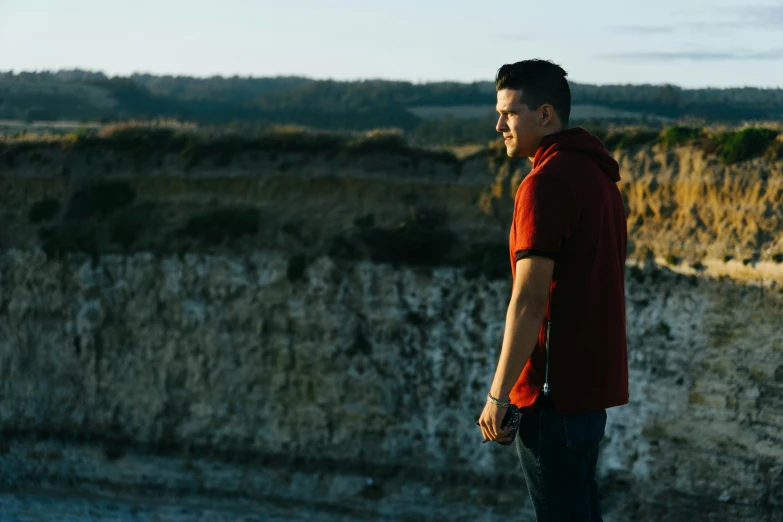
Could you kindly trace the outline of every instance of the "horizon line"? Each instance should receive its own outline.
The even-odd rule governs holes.
[[[262,76],[234,74],[220,74],[216,73],[203,75],[190,73],[159,73],[147,71],[134,71],[130,73],[108,74],[102,70],[98,70],[76,67],[72,68],[23,70],[7,69],[0,69],[0,76],[10,74],[15,76],[21,74],[43,74],[74,73],[101,74],[108,79],[121,78],[131,78],[135,76],[150,76],[166,78],[182,78],[199,80],[222,79],[239,79],[250,80],[284,78],[314,81],[329,81],[341,83],[351,83],[370,82],[374,81],[408,83],[415,85],[421,85],[447,83],[468,85],[479,83],[494,83],[494,79],[480,80],[427,79],[421,80],[375,77],[361,77],[345,78],[323,77],[279,73]],[[718,90],[741,89],[777,90],[783,90],[781,86],[736,85],[730,86],[724,86],[704,85],[696,87],[685,87],[671,82],[653,83],[594,83],[582,82],[568,79],[571,84],[602,87],[623,86],[644,87],[642,86],[663,87],[670,86],[685,91],[713,89]]]

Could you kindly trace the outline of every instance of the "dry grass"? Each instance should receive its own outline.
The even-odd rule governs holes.
[[[462,160],[468,157],[472,156],[486,148],[486,146],[478,144],[469,144],[465,145],[461,145],[449,147],[445,149],[453,154],[457,159]]]
[[[143,121],[132,121],[108,124],[101,127],[95,135],[101,138],[109,138],[130,129],[169,129],[173,130],[194,132],[199,128],[196,124],[174,120],[163,119],[165,120]]]

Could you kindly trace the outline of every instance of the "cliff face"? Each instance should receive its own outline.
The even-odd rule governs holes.
[[[661,255],[674,255],[697,261],[731,255],[742,260],[783,262],[783,208],[779,205],[783,198],[783,164],[760,158],[727,167],[714,158],[690,147],[672,150],[643,149],[634,153],[620,153],[617,158],[625,175],[623,185],[629,208],[629,231],[638,246],[645,246]]]
[[[80,151],[64,151],[58,144],[2,154],[2,203],[7,226],[3,229],[6,247],[39,245],[36,234],[43,225],[66,226],[91,219],[109,227],[132,226],[138,230],[134,238],[100,237],[103,230],[98,230],[95,247],[103,252],[138,250],[166,251],[195,248],[199,245],[185,241],[188,221],[216,210],[253,209],[257,226],[252,243],[253,248],[280,246],[290,250],[296,245],[279,237],[283,233],[321,248],[339,233],[355,227],[358,219],[372,217],[366,226],[396,226],[420,206],[437,211],[444,226],[460,234],[474,233],[465,239],[473,240],[486,230],[476,201],[488,179],[487,163],[481,158],[461,162],[447,155],[408,150],[343,151],[336,145],[307,153],[287,152],[265,149],[213,154],[201,160],[161,151],[141,156],[133,150],[119,150],[107,145]],[[57,207],[47,213],[43,207],[53,201]]]
[[[716,157],[692,147],[669,149],[659,146],[615,151],[621,170],[620,188],[626,202],[629,236],[632,242],[629,257],[644,259],[652,255],[662,260],[668,256],[694,264],[700,262],[706,266],[712,261],[726,262],[730,258],[750,264],[762,262],[783,263],[783,208],[779,205],[783,198],[783,162],[761,158],[726,166]],[[495,203],[495,212],[509,220],[511,209],[502,203],[512,197],[519,182],[529,170],[529,161],[494,157],[496,177],[491,189],[485,191],[484,199]]]
[[[222,151],[197,156],[145,150],[107,145],[72,151],[55,144],[0,151],[0,203],[3,208],[1,238],[3,247],[42,247],[49,252],[84,251],[95,254],[132,251],[179,252],[210,249],[227,242],[232,249],[280,248],[289,252],[336,253],[336,243],[355,240],[358,232],[410,231],[409,225],[449,245],[443,258],[429,264],[464,264],[463,257],[479,243],[505,243],[514,192],[531,167],[528,159],[507,159],[502,149],[489,148],[460,161],[446,155],[406,149],[372,149],[344,150],[334,145],[303,153],[265,148]],[[734,259],[745,264],[783,263],[783,169],[781,162],[760,158],[726,167],[717,158],[690,147],[668,149],[656,146],[615,153],[621,168],[621,189],[626,201],[632,258],[667,257],[695,264]],[[372,258],[373,245],[362,245],[353,258]]]
[[[12,251],[2,257],[2,401],[0,416],[7,444],[3,467],[22,485],[44,477],[57,483],[72,473],[75,480],[175,489],[194,479],[206,489],[220,486],[213,477],[188,474],[143,479],[131,473],[116,476],[112,470],[138,452],[172,456],[246,458],[260,468],[355,476],[374,481],[376,493],[357,488],[354,495],[404,496],[404,485],[424,480],[441,499],[481,495],[483,483],[505,488],[506,508],[523,492],[512,449],[482,445],[475,425],[501,340],[507,283],[465,280],[457,269],[446,268],[427,273],[365,263],[341,265],[328,258],[315,259],[298,282],[288,281],[286,256],[269,252],[245,256],[110,256],[95,267],[85,258],[51,262],[39,253]],[[646,520],[693,520],[712,512],[723,520],[763,520],[783,507],[783,333],[780,328],[783,300],[778,292],[726,282],[708,282],[649,267],[629,271],[627,291],[632,404],[610,411],[601,467],[608,511],[616,516],[644,514]],[[95,455],[75,455],[69,445],[88,443],[104,448]],[[65,440],[65,447],[28,448],[29,441]],[[296,494],[283,487],[271,491],[282,496]]]
[[[498,519],[529,509],[513,449],[483,445],[475,425],[498,354],[509,290],[508,276],[484,258],[474,259],[474,245],[493,245],[505,271],[508,257],[503,249],[512,189],[528,167],[485,152],[458,164],[425,157],[391,169],[407,158],[371,155],[339,161],[314,155],[281,170],[282,157],[259,164],[247,155],[221,170],[205,164],[187,172],[165,156],[158,170],[104,169],[103,156],[68,158],[68,172],[57,174],[56,149],[50,162],[31,172],[25,159],[1,174],[5,248],[0,255],[0,426],[3,436],[0,453],[6,486],[74,486],[118,491],[249,495],[272,499],[309,499],[305,509],[331,509],[343,516],[382,520],[444,516],[457,510],[469,521],[487,512]],[[631,405],[611,410],[600,463],[605,507],[611,520],[775,520],[783,511],[783,302],[771,260],[765,285],[736,280],[761,278],[753,262],[743,265],[744,277],[716,279],[708,275],[731,262],[663,268],[647,257],[629,262],[627,286]],[[698,217],[679,209],[709,193],[723,202],[722,216],[753,215],[755,206],[771,200],[770,180],[780,180],[779,165],[758,163],[767,180],[730,183],[729,194],[718,193],[724,182],[689,183],[688,165],[671,164],[672,155],[642,150],[620,158],[635,250],[648,247],[658,256],[681,251],[659,247]],[[225,208],[257,209],[257,224],[231,237],[234,222],[209,213]],[[78,226],[89,230],[92,243],[58,243],[38,230],[45,227],[64,233]],[[455,243],[443,258],[426,257],[409,242],[434,239]],[[404,255],[389,259],[369,238],[375,233],[394,243],[402,229]],[[117,242],[111,231],[130,214],[140,219],[133,241]],[[44,221],[29,220],[32,204],[56,198],[59,208]],[[134,196],[114,185],[114,208],[96,196],[108,182],[122,183]],[[672,225],[654,213],[669,193]],[[760,229],[771,229],[781,209],[773,207]],[[634,217],[648,213],[644,201],[654,214],[637,226]],[[649,188],[654,169],[659,167],[658,188]]]

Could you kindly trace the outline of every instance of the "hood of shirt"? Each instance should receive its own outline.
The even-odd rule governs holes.
[[[533,161],[533,170],[557,152],[568,151],[574,151],[579,152],[591,158],[612,181],[616,182],[620,180],[619,166],[616,160],[609,154],[602,141],[597,138],[584,129],[580,128],[572,128],[548,135],[541,140]]]

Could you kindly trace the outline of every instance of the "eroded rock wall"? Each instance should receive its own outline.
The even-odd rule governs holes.
[[[0,257],[0,369],[2,377],[1,423],[7,452],[32,437],[87,441],[107,448],[95,458],[109,464],[73,467],[73,481],[87,468],[92,478],[114,468],[133,448],[175,454],[245,456],[290,472],[363,472],[389,483],[402,473],[430,477],[433,487],[444,480],[513,488],[506,502],[525,502],[512,449],[482,445],[475,425],[498,353],[509,289],[506,281],[467,280],[459,269],[408,269],[368,263],[338,263],[326,257],[311,260],[301,279],[289,280],[286,253],[259,252],[252,255],[106,256],[97,266],[84,256],[52,261],[39,252],[6,250]],[[685,276],[650,265],[628,268],[628,310],[631,404],[610,410],[607,435],[602,448],[601,473],[607,511],[619,519],[643,516],[645,520],[774,520],[783,510],[783,296],[777,290]],[[25,460],[5,460],[6,476],[21,484],[41,479],[62,457],[34,454]],[[376,485],[378,498],[393,493]],[[173,487],[179,478],[158,486]]]
[[[673,255],[694,262],[731,256],[742,261],[754,262],[760,260],[783,263],[783,163],[765,158],[759,158],[729,166],[723,165],[718,158],[688,146],[671,150],[655,147],[616,154],[624,178],[620,186],[627,198],[629,211],[628,219],[629,233],[638,247],[648,248],[660,256]]]

